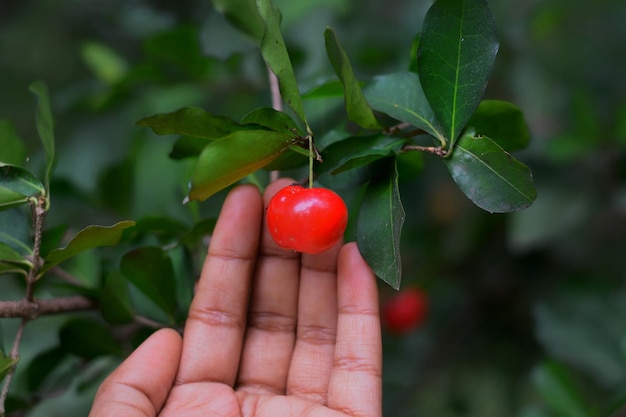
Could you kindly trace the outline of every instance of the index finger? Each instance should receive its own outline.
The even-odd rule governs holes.
[[[245,325],[251,277],[256,263],[263,210],[260,192],[254,186],[240,186],[231,191],[224,203],[211,240],[207,256],[185,326],[181,361],[177,378],[177,384],[196,382],[220,382],[233,386],[237,374]]]

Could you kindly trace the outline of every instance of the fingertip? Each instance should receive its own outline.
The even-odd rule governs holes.
[[[284,178],[280,178],[274,181],[267,186],[263,194],[264,200],[266,205],[268,204],[270,199],[280,190],[283,188],[296,183],[295,179],[285,177]]]

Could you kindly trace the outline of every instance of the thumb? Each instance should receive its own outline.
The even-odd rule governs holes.
[[[177,332],[171,329],[161,329],[153,334],[147,339],[110,375],[104,381],[96,394],[89,417],[121,416],[130,417],[136,417],[155,416],[162,407],[172,387],[178,367],[181,351],[182,342],[181,337]]]

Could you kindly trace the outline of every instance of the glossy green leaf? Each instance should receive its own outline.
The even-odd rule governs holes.
[[[495,23],[489,7],[485,0],[437,0],[430,8],[425,17],[418,48],[417,67],[423,90],[450,143],[449,148],[453,147],[454,143],[475,111],[485,91],[499,46],[495,33]]]
[[[133,321],[134,314],[128,289],[128,282],[125,276],[121,273],[117,271],[113,271],[107,275],[104,287],[101,294],[99,306],[104,319],[108,322],[114,324],[123,324]]]
[[[10,205],[14,199],[17,199],[15,193],[22,196],[22,200],[26,197],[31,197],[45,194],[45,190],[43,185],[31,172],[24,168],[17,166],[0,163],[0,207]]]
[[[361,253],[376,275],[395,289],[399,289],[401,280],[400,237],[405,215],[401,201],[398,186],[398,179],[395,158],[390,158],[385,170],[379,171],[379,175],[370,182],[366,189],[358,216],[357,231],[357,243]]]
[[[0,120],[0,163],[15,165],[23,165],[26,159],[26,147],[18,135],[12,122],[8,120]]]
[[[555,417],[585,417],[589,416],[589,409],[586,405],[581,393],[577,387],[572,376],[566,367],[556,362],[546,362],[534,370],[532,377],[532,382]]]
[[[0,211],[0,242],[4,242],[18,253],[25,257],[32,256],[32,249],[31,247],[33,243],[31,233],[32,229],[28,214],[21,208],[14,208],[6,210]]]
[[[523,113],[518,107],[509,102],[497,100],[485,100],[480,103],[477,110],[468,123],[479,134],[489,137],[508,152],[524,149],[528,144],[530,140],[530,132]]]
[[[29,268],[33,263],[28,260],[18,252],[5,242],[0,242],[0,263],[5,264],[9,264],[23,268]]]
[[[324,33],[327,54],[336,74],[343,84],[345,104],[348,119],[367,129],[381,129],[382,127],[376,118],[363,93],[360,84],[355,75],[347,54],[332,29],[327,28]]]
[[[2,381],[6,375],[18,361],[20,359],[14,359],[4,355],[4,354],[0,352],[0,381]]]
[[[114,336],[110,328],[100,321],[88,318],[72,318],[59,330],[59,337],[62,348],[66,351],[83,358],[92,359],[101,356],[110,355],[121,356],[123,351],[120,345]]]
[[[254,39],[260,42],[264,33],[264,24],[259,14],[255,0],[213,0],[214,7],[227,18],[231,24],[243,32],[249,35]]]
[[[423,130],[438,139],[441,144],[445,144],[445,140],[432,109],[423,92],[418,75],[411,72],[400,72],[376,77],[363,89],[364,93],[371,107],[375,110],[386,114],[399,121],[404,122]]]
[[[176,314],[177,308],[175,275],[173,265],[171,260],[166,253],[160,247],[143,247],[131,251],[124,255],[121,262],[121,271],[132,284],[173,320]]]
[[[38,97],[37,126],[38,132],[43,146],[45,159],[45,174],[44,181],[45,189],[49,190],[50,177],[54,168],[55,158],[54,121],[51,108],[47,86],[42,81],[38,81],[30,85],[30,91]]]
[[[23,195],[8,188],[0,187],[0,210],[10,208],[27,203],[29,199]]]
[[[333,80],[325,82],[310,89],[302,94],[302,98],[307,100],[327,98],[338,98],[343,97],[344,93],[344,87],[343,83],[339,80],[333,79]],[[364,87],[366,83],[362,82],[358,82],[360,87]]]
[[[326,148],[322,154],[324,161],[319,167],[317,173],[331,172],[329,173],[336,174],[365,165],[377,160],[391,156],[398,152],[406,142],[406,140],[395,137],[383,135],[379,134],[365,137],[351,137],[339,142],[334,143]]]
[[[264,130],[256,131],[239,131],[206,146],[200,155],[192,176],[189,200],[204,200],[215,193],[263,167],[276,158],[283,152],[293,145],[293,140],[291,132],[277,132]]]
[[[43,274],[52,267],[71,258],[84,251],[98,247],[116,245],[120,239],[124,230],[132,226],[136,223],[132,221],[122,221],[110,226],[102,226],[92,225],[87,227],[82,230],[75,236],[71,240],[64,248],[55,249],[51,251],[45,259],[45,263],[40,273]]]
[[[153,115],[142,119],[136,122],[137,125],[147,127],[153,130],[157,135],[174,134],[189,136],[206,139],[210,141],[216,140],[239,130],[246,129],[258,129],[258,126],[245,126],[225,116],[214,115],[198,107],[186,107],[173,112]]]
[[[291,130],[296,135],[299,130],[297,125],[289,115],[283,112],[276,110],[272,108],[264,107],[254,110],[243,117],[241,124],[255,126],[262,126],[275,131],[280,131]]]
[[[24,276],[27,276],[28,271],[24,268],[23,268],[18,265],[13,263],[0,261],[0,277],[5,274],[20,274]]]
[[[305,125],[308,133],[310,129],[306,118],[298,85],[288,52],[280,28],[280,12],[274,5],[271,0],[257,0],[257,5],[259,13],[265,25],[265,30],[261,45],[261,52],[266,63],[277,78],[281,95],[286,104],[290,107]]]
[[[454,180],[464,194],[478,206],[489,212],[503,213],[517,211],[530,206],[536,197],[536,191],[532,179],[532,174],[529,168],[514,158],[493,141],[485,136],[476,136],[472,130],[467,130],[459,140],[451,156],[443,159]]]

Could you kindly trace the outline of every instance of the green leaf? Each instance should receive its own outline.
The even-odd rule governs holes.
[[[395,137],[378,134],[365,137],[351,137],[339,142],[336,142],[327,147],[322,154],[324,162],[319,166],[318,173],[330,172],[332,174],[336,174],[368,164],[377,160],[391,156],[398,152],[406,142],[406,140]]]
[[[375,110],[388,115],[395,119],[409,124],[425,131],[438,139],[442,146],[445,145],[445,140],[432,109],[423,92],[418,75],[411,72],[401,72],[377,77],[368,83],[363,91],[371,107]]]
[[[485,136],[476,136],[472,130],[468,130],[459,140],[450,157],[443,159],[454,180],[464,194],[478,206],[489,212],[502,213],[517,211],[530,206],[536,197],[536,191],[532,179],[532,174],[529,168],[514,158],[493,141]]]
[[[73,318],[66,323],[59,331],[59,337],[62,348],[66,351],[83,358],[92,359],[100,356],[109,355],[122,356],[123,350],[115,338],[110,328],[104,325],[101,321],[85,318]]]
[[[12,368],[18,361],[18,359],[14,359],[6,356],[2,353],[0,351],[0,381],[2,381]]]
[[[483,100],[468,123],[479,134],[489,137],[508,152],[524,149],[528,144],[530,140],[530,132],[523,113],[518,107],[509,102],[497,100]]]
[[[108,322],[114,324],[125,324],[133,321],[134,315],[127,284],[128,282],[125,276],[121,273],[117,271],[113,271],[107,275],[104,287],[101,294],[99,306],[104,319]]]
[[[336,74],[343,84],[344,88],[345,105],[348,119],[367,129],[381,129],[382,127],[376,118],[366,99],[356,78],[348,57],[346,53],[332,29],[327,28],[324,33],[327,54]]]
[[[585,417],[589,416],[589,409],[585,404],[583,397],[577,388],[573,378],[567,368],[560,364],[555,362],[546,362],[534,370],[532,377],[533,383],[554,415],[558,417]]]
[[[305,114],[297,82],[286,46],[280,28],[280,12],[273,4],[271,0],[257,0],[257,5],[259,13],[265,25],[265,32],[262,39],[261,46],[261,53],[266,63],[277,78],[281,95],[286,104],[291,108],[305,125],[308,133],[310,133],[310,129]]]
[[[0,212],[0,242],[4,242],[16,251],[23,256],[32,256],[32,239],[30,235],[31,231],[31,225],[29,219],[25,211],[20,208],[15,208],[6,210]]]
[[[116,245],[120,239],[124,230],[135,225],[134,221],[122,221],[110,226],[102,226],[92,225],[87,227],[82,230],[63,248],[55,249],[51,251],[46,258],[40,273],[42,275],[52,267],[71,258],[84,251],[98,247]]]
[[[399,289],[401,279],[400,237],[405,215],[400,198],[395,158],[389,158],[387,169],[381,170],[379,176],[375,177],[367,186],[358,216],[357,231],[357,243],[361,253],[376,275],[395,289]]]
[[[29,171],[22,167],[0,163],[0,206],[6,206],[12,203],[11,194],[16,193],[23,197],[30,197],[42,195],[45,191],[43,184]]]
[[[254,131],[237,131],[226,137],[207,145],[200,155],[192,176],[189,200],[204,200],[215,193],[263,167],[276,158],[283,152],[293,145],[293,140],[291,132],[276,132],[264,130]]]
[[[18,252],[6,243],[0,241],[0,263],[5,264],[10,264],[16,266],[20,266],[25,269],[31,267],[33,264]]]
[[[259,14],[255,0],[213,0],[214,7],[227,18],[231,24],[243,32],[249,35],[254,39],[260,42],[264,33],[264,24]]]
[[[483,0],[437,0],[430,8],[425,17],[418,48],[417,67],[424,92],[450,143],[447,148],[451,149],[481,100],[491,73],[499,45],[495,33],[495,23],[487,2]]]
[[[38,99],[37,124],[38,132],[43,146],[45,159],[45,169],[44,184],[48,195],[49,193],[49,185],[52,172],[54,168],[55,158],[54,121],[51,108],[47,86],[42,81],[38,81],[30,85],[30,90]]]
[[[12,122],[8,120],[0,120],[0,162],[5,164],[18,165],[24,164],[26,157],[26,147],[18,135]]]
[[[340,98],[344,96],[344,84],[339,80],[333,79],[333,80],[325,82],[312,88],[306,92],[302,94],[302,98],[310,100],[312,99],[333,98]],[[361,87],[365,86],[365,82],[359,82],[359,86]]]
[[[289,115],[283,112],[270,108],[265,107],[254,110],[243,117],[242,122],[245,125],[258,126],[262,126],[275,131],[281,131],[290,130],[296,134],[299,130],[297,125]]]
[[[121,261],[121,271],[132,284],[157,306],[165,312],[173,321],[177,310],[175,274],[172,261],[162,249],[158,247],[143,247],[131,251],[125,254]]]
[[[203,109],[196,107],[185,107],[174,112],[154,115],[144,118],[136,122],[137,125],[147,127],[153,130],[157,135],[174,134],[189,136],[206,139],[210,141],[216,140],[242,129],[258,129],[258,126],[245,126],[227,117],[210,114]]]

